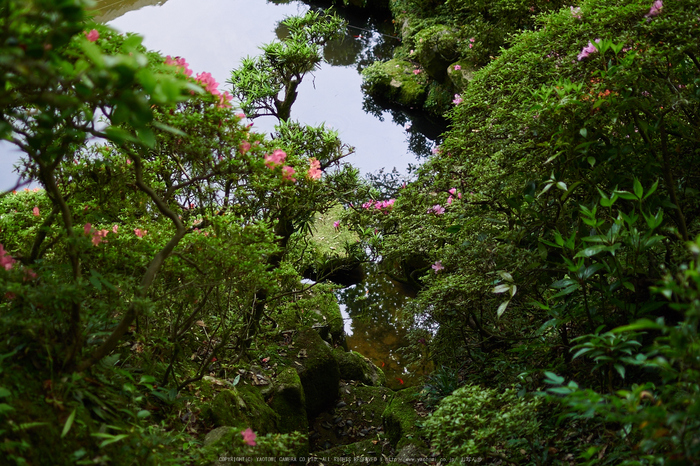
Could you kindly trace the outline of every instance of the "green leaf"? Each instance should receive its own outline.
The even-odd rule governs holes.
[[[587,136],[587,130],[586,128],[582,128],[579,132],[580,133],[582,137],[586,138]]]
[[[610,333],[616,334],[628,332],[635,332],[639,330],[656,329],[663,329],[665,325],[661,325],[652,321],[648,319],[641,319],[631,324],[615,328]]]
[[[153,384],[156,382],[156,378],[150,375],[142,375],[138,384]]]
[[[237,375],[234,379],[232,385],[235,386],[239,383],[241,377],[239,376],[241,375]]]
[[[545,383],[560,385],[564,383],[565,380],[564,377],[561,377],[552,372],[546,371],[545,370],[544,374],[546,378]]]
[[[11,392],[5,388],[4,387],[0,387],[0,398],[11,396]]]
[[[497,286],[493,289],[493,293],[503,293],[510,290],[510,285],[502,284]]]
[[[149,148],[154,148],[156,144],[156,138],[154,132],[149,128],[141,128],[137,130],[137,134],[141,142]]]
[[[146,410],[140,410],[136,415],[136,417],[140,419],[144,419],[150,416],[151,415],[150,411]]]
[[[572,293],[580,288],[580,285],[577,283],[568,287],[557,293],[552,297],[554,298],[564,296]]]
[[[75,418],[77,410],[77,408],[75,408],[71,413],[67,419],[63,429],[60,437],[63,438],[67,435],[71,428]]]
[[[635,288],[633,284],[627,281],[625,281],[622,283],[624,287],[633,292],[635,292]]]
[[[577,253],[573,258],[586,257],[591,257],[603,251],[609,250],[609,247],[605,245],[594,245],[583,250]]]
[[[513,278],[511,274],[507,272],[503,271],[498,271],[499,275],[505,280],[509,282],[513,282]]]
[[[594,157],[590,156],[588,158],[587,156],[587,161],[591,167],[594,167],[596,162],[596,159]]]
[[[643,188],[640,181],[635,177],[634,180],[633,185],[633,189],[634,193],[638,199],[642,199],[643,192]]]
[[[506,301],[502,303],[501,303],[498,308],[497,311],[497,316],[499,317],[503,316],[502,315],[505,311],[510,301]]]
[[[657,180],[647,192],[644,196],[643,200],[644,199],[648,198],[649,196],[655,192],[658,186],[659,182],[659,180]]]
[[[623,365],[619,364],[614,364],[614,366],[617,371],[621,376],[624,380],[625,376],[625,369]]]
[[[15,408],[8,404],[4,403],[0,403],[0,415],[3,415],[15,410]]]
[[[462,225],[457,224],[447,227],[445,230],[447,233],[454,234],[458,232],[462,229]]]

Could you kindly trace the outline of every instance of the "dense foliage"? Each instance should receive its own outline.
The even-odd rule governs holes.
[[[526,6],[496,1],[479,9],[478,2],[412,2],[423,7],[405,11],[404,29],[418,22],[442,21],[441,10],[499,12],[507,26],[492,31],[521,29],[499,53],[491,47],[505,45],[503,40],[463,42],[480,23],[456,24],[450,34],[478,57],[470,65],[485,65],[457,90],[449,116],[453,125],[435,155],[419,169],[417,180],[402,190],[388,216],[358,208],[353,218],[361,231],[377,228],[366,244],[377,248],[387,271],[420,290],[407,315],[416,343],[430,339],[432,357],[440,364],[461,370],[461,382],[496,388],[516,384],[525,392],[546,389],[548,405],[541,413],[542,425],[525,458],[507,461],[536,464],[578,461],[594,464],[698,464],[700,444],[694,419],[700,401],[697,380],[697,242],[691,242],[700,232],[698,201],[698,153],[700,110],[699,5],[692,1],[666,2],[591,0],[537,16],[525,27],[527,15],[508,16]],[[426,22],[416,36],[414,52],[421,63],[421,37],[449,39],[448,33],[434,35]],[[494,439],[489,448],[496,459],[508,446]],[[451,422],[442,411],[433,415]]]
[[[0,135],[24,151],[19,173],[42,187],[29,190],[21,186],[0,196],[0,361],[0,412],[1,456],[18,464],[120,463],[211,462],[217,453],[191,448],[200,443],[190,436],[197,411],[184,395],[189,386],[205,376],[235,372],[238,361],[249,361],[267,329],[275,328],[284,313],[310,302],[318,309],[335,306],[330,286],[301,284],[301,272],[317,260],[309,238],[312,217],[338,203],[339,193],[353,193],[358,184],[356,171],[339,163],[349,150],[332,131],[284,120],[271,140],[255,132],[245,115],[232,109],[231,96],[206,72],[194,74],[183,57],[166,57],[144,50],[139,36],[118,34],[108,28],[88,23],[80,0],[22,2],[2,1]],[[316,15],[289,19],[294,46],[305,44],[316,53],[315,37],[328,29]],[[307,432],[260,438],[257,453],[292,453]],[[311,71],[320,59],[304,55],[285,57],[285,69],[265,70],[286,85],[286,68]],[[251,441],[236,435],[231,447],[244,456]],[[172,432],[184,410],[188,432]],[[333,32],[343,25],[331,17]]]

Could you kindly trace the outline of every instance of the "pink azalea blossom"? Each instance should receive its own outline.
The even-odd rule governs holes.
[[[275,166],[283,164],[284,161],[287,155],[284,151],[280,149],[276,149],[272,155],[264,155],[265,165],[272,170]]]
[[[118,226],[116,223],[112,228],[112,232],[115,234],[117,234],[118,230]]]
[[[455,65],[454,68],[455,71],[457,71],[461,70],[461,66],[459,65]]]
[[[256,446],[256,436],[255,432],[253,432],[251,428],[247,428],[246,430],[240,432],[243,438],[243,442],[248,445],[252,446]]]
[[[454,196],[456,193],[456,188],[450,188],[452,189],[448,190],[449,193]]]
[[[141,238],[145,236],[148,232],[147,230],[144,230],[137,228],[135,230],[134,228],[134,233],[135,233],[137,237]]]
[[[84,226],[84,233],[85,235],[89,235],[92,229],[92,225],[90,223],[86,223]]]
[[[581,8],[580,7],[576,7],[570,6],[571,13],[575,18],[580,19],[582,18],[581,12]]]
[[[222,93],[218,89],[219,84],[209,72],[203,72],[196,75],[195,80],[202,84],[204,86],[206,91],[214,95],[218,96]]]
[[[449,204],[450,206],[453,201],[453,196],[449,196],[447,202],[448,206]]]
[[[436,205],[435,205],[429,209],[428,209],[427,213],[433,213],[436,215],[441,215],[445,213],[445,208],[438,204]]]
[[[241,119],[247,118],[245,117],[247,116],[243,113],[237,113],[236,116],[240,118]]]
[[[463,99],[460,94],[455,94],[453,102],[453,104],[458,105],[462,103],[463,101]]]
[[[654,1],[650,9],[650,11],[644,16],[647,18],[647,22],[651,21],[651,18],[657,16],[662,12],[663,4],[662,0],[657,0],[655,1]]]
[[[16,261],[4,250],[4,246],[0,242],[0,267],[4,268],[4,269],[10,271],[13,265]]]
[[[431,153],[434,154],[436,154],[440,152],[440,148],[439,147],[435,147],[431,149]]]
[[[413,72],[414,75],[419,75],[417,74],[421,73],[421,70],[417,69],[414,69]]]
[[[440,271],[444,269],[444,267],[441,262],[442,261],[436,261],[431,267],[435,272],[436,274]]]
[[[333,226],[336,230],[339,229],[340,225],[340,221],[335,221],[333,224]]]
[[[91,239],[92,242],[94,246],[98,246],[98,245],[103,242],[107,242],[103,239],[108,235],[108,230],[104,229],[102,230],[97,230],[93,231],[93,235]]]
[[[92,31],[86,32],[85,33],[86,37],[88,41],[93,42],[97,41],[99,38],[99,32],[95,29],[90,30]]]
[[[187,76],[191,76],[193,72],[189,67],[189,65],[184,58],[178,57],[172,58],[169,54],[166,58],[165,62],[167,65],[171,65],[179,67],[182,72]]]
[[[322,174],[322,172],[320,168],[320,163],[317,159],[313,157],[309,159],[310,165],[310,167],[307,173],[310,178],[313,179],[317,180],[321,178]]]
[[[458,199],[462,199],[462,194],[461,192],[457,194]]]
[[[582,50],[577,57],[579,62],[580,61],[589,56],[589,55],[597,52],[597,49],[593,43],[589,41],[587,46],[582,49]],[[600,39],[596,39],[595,42],[598,43],[600,42]]]
[[[296,178],[292,177],[295,173],[295,169],[290,166],[284,166],[282,167],[283,175],[283,180],[287,180],[292,182],[296,182]]]
[[[32,211],[34,216],[40,216],[40,211],[38,207],[36,206],[35,206]]]
[[[239,146],[239,151],[240,151],[242,155],[249,151],[251,147],[251,144],[247,141],[243,140]]]
[[[219,103],[217,106],[220,108],[231,108],[232,106],[230,102],[233,98],[233,97],[228,91],[224,91],[219,97],[220,97]]]

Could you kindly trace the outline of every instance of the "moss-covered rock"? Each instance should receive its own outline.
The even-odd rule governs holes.
[[[409,444],[413,444],[422,449],[427,449],[427,446],[421,438],[420,428],[416,424],[419,419],[419,415],[414,408],[414,403],[419,391],[419,387],[412,387],[395,393],[382,415],[385,432],[389,441],[399,450]]]
[[[297,352],[293,361],[303,387],[306,399],[306,407],[309,417],[313,417],[331,405],[337,399],[340,377],[339,365],[333,356],[330,345],[322,339],[314,329],[307,329],[299,332],[294,339],[295,347]]]
[[[415,37],[415,55],[421,65],[432,78],[441,83],[444,82],[447,76],[447,68],[452,62],[460,57],[460,39],[458,30],[441,24],[421,30]]]
[[[281,371],[275,380],[272,398],[268,401],[270,406],[279,416],[278,428],[281,433],[287,433],[295,431],[307,432],[309,426],[306,408],[306,399],[303,387],[299,376],[294,368],[288,367]]]
[[[363,70],[364,88],[369,95],[393,101],[405,106],[419,107],[423,105],[427,94],[427,80],[425,75],[418,67],[408,60],[395,58],[386,62],[375,62]]]
[[[369,360],[356,351],[346,351],[342,348],[337,348],[333,350],[333,355],[339,366],[341,378],[348,380],[358,381],[366,385],[373,386],[384,386],[386,383],[386,377],[382,370]]]
[[[218,393],[212,401],[202,408],[202,418],[216,426],[249,427],[262,434],[277,432],[280,416],[267,405],[258,389],[248,385],[241,385]]]

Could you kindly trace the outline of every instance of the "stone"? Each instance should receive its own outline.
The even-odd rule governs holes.
[[[333,355],[337,362],[340,370],[340,374],[342,379],[359,381],[365,385],[372,386],[386,386],[386,377],[382,370],[369,360],[356,351],[346,351],[340,347],[333,350]]]
[[[303,358],[294,358],[293,364],[299,376],[305,396],[307,413],[309,417],[314,417],[326,408],[334,404],[338,396],[340,373],[337,361],[333,356],[331,348],[314,329],[307,329],[299,332],[295,338],[295,347],[301,349],[305,349],[307,357]]]
[[[420,390],[420,387],[412,387],[396,392],[391,400],[382,414],[382,418],[385,432],[389,441],[399,450],[409,444],[413,444],[422,449],[427,448],[427,445],[421,439],[420,429],[416,426],[419,416],[415,410],[413,404],[417,397]]]
[[[231,389],[220,391],[212,401],[203,407],[201,415],[207,421],[216,426],[230,426],[244,429],[249,427],[261,435],[278,432],[279,415],[272,410],[265,402],[258,388],[243,384]]]

